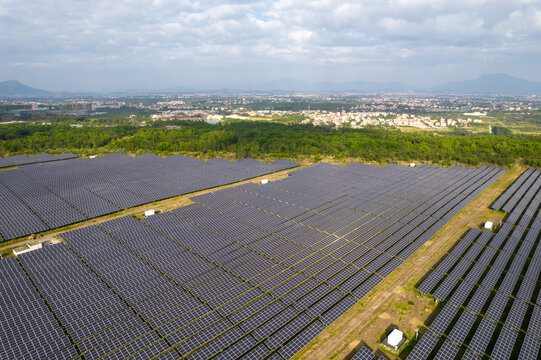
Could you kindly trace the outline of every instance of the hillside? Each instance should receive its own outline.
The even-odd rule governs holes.
[[[526,80],[510,76],[506,74],[484,74],[473,80],[468,80],[452,82],[436,86],[429,89],[430,92],[441,93],[469,93],[514,94],[541,94],[541,83]]]
[[[52,94],[47,91],[39,89],[34,88],[23,84],[15,80],[10,80],[8,81],[0,82],[0,96],[14,97],[21,96],[44,96]]]

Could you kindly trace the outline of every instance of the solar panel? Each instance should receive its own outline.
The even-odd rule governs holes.
[[[439,349],[434,359],[454,359],[456,356],[460,348],[458,347],[450,341],[449,340],[445,340],[441,347]]]
[[[504,325],[498,336],[496,344],[491,353],[491,357],[496,358],[507,359],[511,358],[512,352],[516,339],[519,333]]]
[[[363,346],[362,348],[351,357],[351,360],[371,360],[375,358],[375,356],[368,348]]]
[[[518,358],[522,360],[529,359],[534,359],[539,357],[539,351],[541,347],[541,340],[537,339],[527,334],[526,335],[522,344]]]
[[[429,331],[427,331],[421,338],[409,355],[408,354],[407,360],[422,360],[429,359],[430,354],[440,339]]]

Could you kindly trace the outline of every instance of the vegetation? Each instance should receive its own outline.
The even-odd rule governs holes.
[[[505,127],[497,126],[495,126],[492,130],[492,134],[499,136],[510,136],[512,135],[512,131]]]
[[[361,129],[335,129],[328,127],[316,127],[291,123],[287,125],[270,122],[231,122],[224,125],[211,125],[196,121],[152,122],[143,127],[127,121],[104,125],[104,121],[90,122],[80,118],[81,128],[71,127],[65,122],[46,124],[10,124],[0,126],[0,154],[31,153],[47,152],[52,153],[71,151],[79,154],[98,153],[108,153],[118,151],[133,153],[152,152],[163,155],[174,153],[218,155],[231,154],[238,158],[248,157],[257,158],[287,158],[294,159],[305,156],[320,159],[331,156],[336,159],[353,158],[363,161],[389,162],[394,161],[419,161],[445,165],[455,162],[472,165],[486,163],[500,165],[511,165],[518,162],[537,167],[541,166],[541,138],[537,136],[514,135],[508,136],[497,136],[486,134],[473,134],[463,130],[443,135],[434,133],[420,132],[405,132],[377,127],[368,127]]]

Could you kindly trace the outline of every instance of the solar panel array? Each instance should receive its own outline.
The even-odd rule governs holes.
[[[17,166],[54,161],[76,158],[76,155],[69,153],[65,153],[52,155],[44,153],[36,155],[19,155],[4,157],[0,157],[0,168],[10,167]]]
[[[426,278],[418,288],[422,293],[431,294],[445,304],[407,359],[430,359],[436,357],[449,359],[460,358],[479,359],[483,357],[498,359],[535,359],[541,357],[541,295],[539,291],[541,283],[541,249],[539,245],[541,225],[540,205],[541,201],[541,169],[528,168],[493,204],[493,208],[510,212],[496,233],[471,229]]]
[[[150,154],[133,157],[121,153],[92,159],[77,159],[24,166],[20,168],[0,172],[0,201],[3,205],[0,210],[0,241],[7,240],[67,225],[147,203],[208,188],[228,184],[297,166],[298,164],[283,160],[279,160],[269,163],[248,159],[232,162],[221,159],[216,159],[204,162],[179,155],[163,158]]]
[[[358,164],[343,167],[323,164],[293,172],[291,177],[264,185],[250,183],[193,197],[194,204],[141,220],[125,217],[61,234],[65,243],[22,255],[20,260],[72,341],[79,356],[88,359],[162,358],[217,359],[289,359],[361,299],[443,226],[462,208],[505,171],[494,167],[475,169],[454,166],[446,169],[432,166],[408,167],[390,165],[382,168]]]

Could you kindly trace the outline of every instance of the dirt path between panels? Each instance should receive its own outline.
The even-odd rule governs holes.
[[[415,338],[415,331],[421,328],[436,307],[431,297],[420,295],[415,286],[452,246],[472,227],[478,227],[485,221],[491,219],[496,225],[506,214],[488,208],[513,181],[525,170],[521,167],[514,167],[496,181],[469,204],[442,229],[390,275],[379,284],[364,298],[333,324],[325,330],[294,357],[294,359],[318,360],[325,359],[348,359],[365,344],[373,351],[391,358],[404,358],[412,344],[404,346],[401,353],[391,352],[379,345],[381,340],[392,327],[399,327],[410,339]]]

